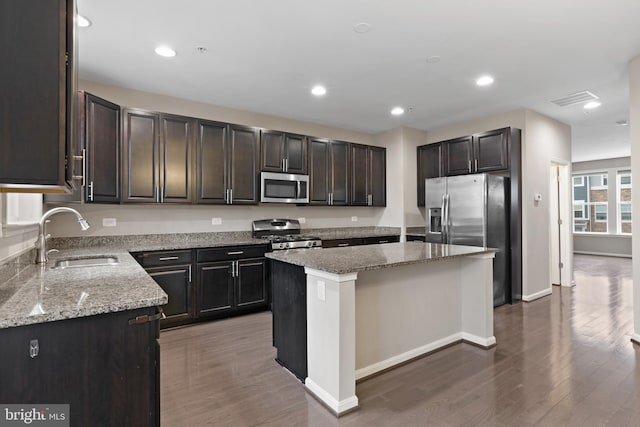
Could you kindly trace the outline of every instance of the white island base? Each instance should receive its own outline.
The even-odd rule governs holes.
[[[484,253],[350,273],[336,274],[305,267],[307,278],[307,334],[308,376],[305,381],[305,388],[338,416],[357,408],[356,381],[453,343],[464,341],[486,348],[494,346],[496,342],[493,332],[493,281],[492,267],[493,251]]]

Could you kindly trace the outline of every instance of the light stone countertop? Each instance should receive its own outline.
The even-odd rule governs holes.
[[[417,242],[406,242],[336,248],[279,251],[266,254],[266,257],[271,259],[335,274],[343,274],[398,266],[436,261],[451,258],[490,253],[494,253],[495,249],[489,248]]]
[[[22,270],[12,278],[0,285],[0,329],[5,328],[128,310],[139,308],[163,305],[168,301],[167,295],[134,259],[128,252],[120,250],[97,249],[65,250],[50,255],[50,260],[45,269],[35,264]],[[118,265],[52,269],[51,267],[57,259],[92,255],[114,255],[120,260]]]

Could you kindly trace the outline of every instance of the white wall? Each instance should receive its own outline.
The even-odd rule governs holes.
[[[603,159],[594,161],[576,162],[572,164],[573,173],[594,173],[599,172],[608,174],[608,197],[609,201],[608,208],[608,234],[574,233],[573,238],[575,253],[595,254],[631,257],[632,253],[631,235],[616,235],[618,225],[617,198],[618,188],[617,173],[621,170],[629,170],[631,167],[631,157],[623,157],[621,158]]]
[[[631,168],[633,176],[640,176],[640,55],[632,60],[629,66],[630,109],[629,113],[631,156]],[[633,281],[634,295],[633,299],[634,315],[634,330],[633,339],[640,344],[640,257],[637,256],[633,258]],[[632,186],[632,212],[636,213],[632,216],[632,228],[635,230],[640,230],[640,215],[636,214],[640,211],[640,186]],[[640,239],[637,232],[632,239],[632,249],[635,254],[640,254]]]

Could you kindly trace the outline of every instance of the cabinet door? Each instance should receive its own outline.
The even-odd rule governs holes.
[[[67,180],[65,172],[65,155],[72,141],[67,123],[71,124],[71,105],[75,105],[72,72],[73,54],[74,2],[58,0],[33,2],[11,1],[0,1],[0,45],[3,63],[0,84],[2,99],[0,103],[0,183],[64,187]],[[66,66],[67,54],[70,65]]]
[[[471,172],[473,156],[472,143],[472,137],[470,136],[460,138],[444,142],[445,150],[445,174],[446,176],[467,174]]]
[[[237,261],[236,294],[236,302],[238,308],[253,306],[266,305],[268,301],[266,282],[266,260],[262,258],[258,259],[241,260]]]
[[[196,140],[197,160],[196,171],[197,203],[202,204],[226,204],[226,190],[228,187],[228,173],[227,169],[228,145],[227,139],[228,133],[228,125],[223,123],[199,120],[197,124]]]
[[[509,156],[508,153],[508,140],[507,133],[508,129],[498,129],[496,130],[473,135],[474,143],[474,168],[475,172],[483,172],[507,169]]]
[[[233,204],[257,204],[259,199],[258,182],[259,133],[258,129],[243,126],[231,125],[229,127],[230,145],[230,181],[231,199]]]
[[[193,119],[185,117],[162,114],[160,118],[161,130],[160,134],[161,138],[160,175],[161,188],[159,200],[163,203],[191,203],[193,199],[193,150],[194,152],[193,133],[194,124]]]
[[[371,146],[368,153],[369,173],[369,206],[386,206],[386,149],[381,147],[375,147]]]
[[[309,205],[329,205],[330,171],[330,141],[323,139],[309,138],[309,162],[310,190]]]
[[[232,263],[228,261],[208,263],[197,264],[197,314],[200,316],[213,314],[227,311],[232,309],[234,305],[233,294],[233,287],[234,279],[232,276]]]
[[[443,176],[442,171],[442,167],[443,147],[442,143],[436,143],[434,144],[428,144],[417,148],[417,206],[425,206],[425,179]]]
[[[85,200],[89,203],[118,203],[120,199],[120,186],[119,182],[120,172],[119,166],[120,146],[120,106],[86,92],[85,97],[84,119],[85,125],[80,134],[84,135],[86,151],[86,171]]]
[[[368,158],[368,148],[366,145],[354,144],[350,144],[350,150],[351,154],[350,158],[351,174],[351,188],[350,195],[351,197],[350,204],[353,205],[367,206],[369,201],[369,180],[370,174]]]
[[[285,134],[282,132],[267,130],[263,130],[260,135],[261,147],[261,171],[284,172],[284,161],[286,157],[285,148]]]
[[[159,140],[158,129],[159,118],[158,114],[137,110],[125,109],[123,113],[124,130],[123,153],[123,202],[139,202],[157,203],[159,194],[158,148]]]
[[[330,191],[332,195],[331,198],[332,205],[339,205],[344,206],[349,204],[349,143],[338,141],[331,141],[330,150],[331,180],[331,186]]]
[[[192,317],[192,295],[191,272],[191,265],[181,265],[145,269],[148,273],[168,295],[169,302],[161,307],[167,317],[160,322],[163,327],[172,326]]]
[[[286,172],[294,174],[307,174],[307,140],[305,136],[292,134],[285,134],[286,162]]]

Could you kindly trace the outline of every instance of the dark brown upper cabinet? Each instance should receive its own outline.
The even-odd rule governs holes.
[[[193,167],[194,139],[193,135],[194,121],[190,118],[131,109],[124,109],[123,118],[123,202],[152,203],[191,203],[193,199]]]
[[[418,206],[425,206],[425,179],[439,177],[443,176],[443,143],[435,143],[417,147],[417,194]]]
[[[86,166],[85,173],[85,202],[90,203],[119,203],[120,199],[120,106],[88,93],[81,92],[79,98],[79,105],[78,112],[80,117],[79,140],[84,141]]]
[[[259,130],[255,128],[210,121],[198,120],[196,141],[197,151],[196,183],[197,189],[197,203],[206,204],[257,204],[259,199],[258,182]]]
[[[351,150],[350,160],[351,170],[351,175],[350,204],[356,206],[386,206],[386,149],[381,147],[377,147],[358,144],[350,144]]]
[[[75,97],[76,74],[75,69],[74,30],[75,3],[71,0],[36,0],[28,2],[16,1],[0,1],[0,45],[3,61],[0,91],[2,98],[0,105],[0,191],[23,191],[28,188],[32,191],[59,193],[70,190],[74,173],[70,156],[74,154],[75,124],[73,118],[76,104]]]
[[[261,171],[282,172],[297,174],[306,174],[307,170],[307,141],[305,136],[269,130],[262,130],[260,138],[261,140]]]
[[[508,140],[508,128],[505,128],[458,138],[444,142],[445,152],[445,175],[449,176],[509,169]]]
[[[345,206],[349,204],[349,143],[318,138],[309,138],[309,147],[310,205],[316,205]]]

